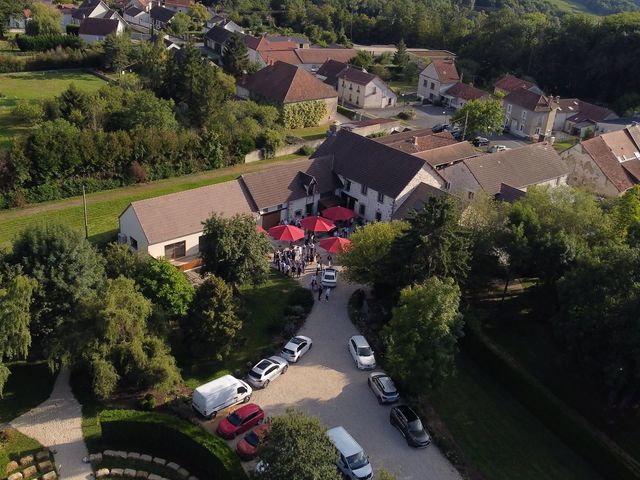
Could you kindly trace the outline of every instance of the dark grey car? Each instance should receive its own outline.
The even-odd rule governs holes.
[[[420,448],[426,448],[431,442],[430,437],[417,414],[407,405],[400,405],[392,408],[390,412],[390,423],[398,429],[405,438],[408,444],[413,447]]]

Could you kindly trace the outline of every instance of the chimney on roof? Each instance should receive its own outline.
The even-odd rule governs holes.
[[[418,137],[413,135],[412,140],[413,145],[417,146],[418,144]]]

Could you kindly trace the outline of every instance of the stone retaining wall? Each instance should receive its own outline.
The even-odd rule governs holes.
[[[23,456],[17,461],[11,461],[7,464],[6,471],[6,480],[57,480],[58,476],[51,456],[51,452],[47,449],[45,449],[32,454]]]
[[[104,452],[91,454],[88,459],[94,469],[96,478],[136,478],[144,480],[198,480],[198,478],[190,474],[188,470],[174,462],[167,462],[166,459],[136,452],[132,452],[109,450],[105,450]],[[128,467],[140,467],[138,468],[108,468],[103,465],[110,461],[121,462],[125,462]],[[160,469],[166,471],[167,477],[153,473],[147,472],[150,465],[156,470]],[[54,479],[43,479],[46,480],[56,480]]]

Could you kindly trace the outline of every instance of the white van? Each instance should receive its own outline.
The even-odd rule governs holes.
[[[252,393],[251,387],[243,381],[236,378],[231,375],[226,375],[198,387],[194,391],[192,397],[192,408],[203,416],[209,418],[215,417],[218,412],[230,406],[249,401]]]
[[[373,479],[373,471],[367,456],[361,447],[342,426],[338,426],[327,431],[328,436],[340,454],[339,459],[335,462],[342,473],[352,480],[368,480]]]

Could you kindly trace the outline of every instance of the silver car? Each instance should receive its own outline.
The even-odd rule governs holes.
[[[372,370],[376,368],[376,363],[374,353],[363,335],[356,335],[349,338],[348,347],[358,369],[367,369]]]
[[[312,340],[308,337],[299,335],[290,339],[288,343],[284,346],[280,354],[281,357],[285,359],[289,362],[294,363],[298,361],[302,356],[312,348]]]
[[[374,372],[368,375],[368,385],[376,396],[380,404],[397,402],[399,398],[399,394],[392,379],[385,372]]]
[[[287,371],[288,367],[288,363],[284,358],[277,356],[273,356],[262,360],[252,368],[247,377],[247,382],[252,386],[256,388],[266,388],[270,382]]]

